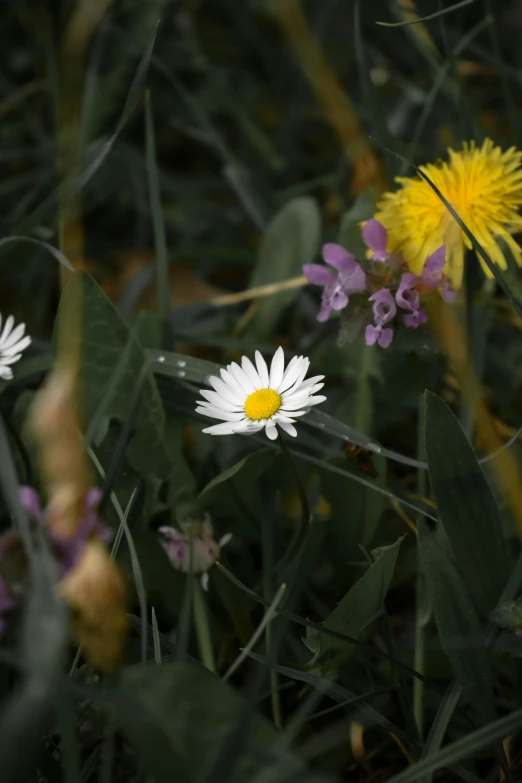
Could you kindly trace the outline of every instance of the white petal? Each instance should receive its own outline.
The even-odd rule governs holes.
[[[9,380],[13,378],[13,374],[12,370],[8,367],[1,364],[0,365],[0,378],[4,379],[5,380]]]
[[[25,331],[25,324],[23,323],[17,326],[9,335],[6,335],[5,339],[1,341],[0,346],[5,349],[13,346],[16,342],[22,338]]]
[[[310,378],[305,381],[302,382],[301,386],[304,387],[315,384],[317,382],[324,380],[325,376],[323,375],[318,375]]]
[[[252,384],[256,390],[263,388],[260,377],[257,371],[252,363],[249,358],[243,355],[241,365],[243,370]]]
[[[254,423],[247,419],[247,424],[243,430],[245,434],[254,434],[261,431],[264,427],[266,423],[266,420],[260,421]]]
[[[5,345],[0,345],[0,351],[6,355],[12,355],[16,353],[21,353],[28,347],[31,342],[31,337],[27,336],[19,341],[6,347]]]
[[[245,373],[237,363],[233,362],[227,368],[227,370],[232,376],[245,395],[248,395],[255,391],[255,387],[254,386]]]
[[[276,391],[278,391],[282,381],[284,373],[284,353],[282,347],[279,347],[273,356],[270,369],[270,388]]]
[[[281,422],[280,425],[283,430],[288,434],[293,437],[297,437],[297,431],[293,424],[284,422]]]
[[[225,408],[226,410],[237,411],[243,410],[243,406],[234,402],[231,402],[216,392],[208,390],[200,390],[201,396],[208,400],[210,404]]]
[[[218,543],[220,547],[220,548],[225,546],[232,538],[232,533],[228,533],[221,537],[221,538]]]
[[[204,591],[208,591],[208,589],[209,577],[208,572],[204,572],[201,576],[201,584],[202,588]]]
[[[294,384],[298,376],[304,357],[293,357],[285,371],[282,382],[278,391],[281,393],[287,390]]]
[[[244,414],[224,410],[219,408],[209,407],[196,407],[196,412],[208,417],[213,418],[220,419],[227,422],[238,422],[245,418]]]
[[[307,405],[310,406],[320,404],[327,400],[326,396],[317,395],[319,396],[314,396],[309,398]]]
[[[270,440],[274,440],[278,438],[278,433],[276,425],[272,422],[268,422],[265,428],[265,431],[267,436]]]
[[[5,323],[4,328],[0,336],[0,345],[2,345],[7,338],[11,331],[14,324],[14,318],[11,314],[7,319]]]
[[[306,414],[307,412],[308,411],[304,409],[300,410],[288,410],[288,412],[285,408],[281,407],[279,413],[285,417],[285,418],[289,416],[292,417],[292,421],[296,417],[302,416]]]
[[[0,360],[4,365],[10,365],[16,363],[21,358],[22,354],[21,353],[10,356],[9,355],[5,356],[2,356]]]
[[[268,388],[269,384],[269,375],[268,368],[266,362],[260,352],[256,350],[255,354],[255,358],[257,370],[262,385],[261,388]]]
[[[282,396],[282,405],[285,406],[290,403],[293,404],[300,401],[304,401],[312,396],[311,392],[307,390],[301,391],[300,389],[293,393],[286,392]]]
[[[283,413],[279,412],[271,419],[275,422],[295,423],[295,419]]]
[[[243,398],[244,394],[244,390],[238,383],[228,368],[226,369],[220,369],[220,373],[223,380],[228,388],[232,390],[237,397]]]
[[[294,416],[297,410],[305,409],[309,406],[310,402],[308,401],[312,398],[307,397],[303,398],[292,400],[286,402],[282,405],[280,409],[281,413],[284,413],[288,411],[291,411],[290,415]]]
[[[213,387],[218,394],[230,402],[240,405],[243,403],[242,397],[240,397],[237,389],[233,389],[216,376],[210,376],[208,379],[209,384]]]
[[[204,433],[215,435],[221,435],[234,434],[234,422],[223,422],[225,423],[216,424],[202,430],[203,434]]]
[[[303,361],[299,369],[299,373],[293,385],[288,390],[287,388],[287,393],[293,393],[297,390],[303,385],[303,381],[308,371],[309,366],[310,362],[308,358],[303,358]]]

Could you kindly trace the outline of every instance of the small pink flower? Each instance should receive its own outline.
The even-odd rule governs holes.
[[[213,536],[213,531],[209,516],[205,515],[204,521],[189,519],[181,524],[181,530],[166,525],[157,530],[161,535],[160,542],[167,554],[174,568],[184,573],[188,573],[191,568],[191,544],[192,546],[192,571],[196,574],[201,574],[201,580],[204,590],[208,585],[208,572],[220,556],[221,548],[227,544],[231,538],[231,534],[226,534],[217,543]]]
[[[394,298],[389,290],[385,288],[382,288],[369,297],[369,301],[373,303],[373,311],[374,319],[377,325],[383,325],[389,322],[395,317],[397,310],[396,304]]]
[[[328,320],[332,310],[336,311],[344,309],[348,305],[349,299],[349,294],[364,291],[367,286],[366,275],[357,261],[342,246],[332,243],[328,243],[323,246],[323,260],[337,271],[337,275],[331,270],[326,267],[316,264],[305,264],[302,270],[309,283],[324,287],[322,298],[321,307],[316,319],[321,322]]]
[[[388,348],[393,339],[393,328],[383,328],[381,324],[375,326],[370,324],[366,327],[365,334],[365,338],[367,346],[372,346],[377,342],[381,348]]]
[[[393,328],[383,328],[385,324],[389,323],[396,316],[397,308],[394,298],[388,289],[382,288],[369,297],[369,301],[373,303],[373,314],[376,325],[367,325],[365,332],[365,339],[368,346],[378,343],[380,347],[385,348],[389,347],[393,339]]]
[[[421,310],[416,310],[409,314],[403,316],[403,323],[409,328],[416,328],[423,324],[427,323],[428,319],[427,312],[423,309],[419,309]]]
[[[400,308],[415,311],[419,309],[420,303],[420,296],[416,286],[420,283],[421,279],[412,273],[407,273],[403,275],[395,296],[396,301]]]

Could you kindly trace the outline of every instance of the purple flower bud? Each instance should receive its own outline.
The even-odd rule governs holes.
[[[395,317],[397,310],[396,304],[394,298],[388,289],[382,288],[369,297],[369,301],[373,303],[373,313],[376,324],[381,326],[389,322]]]
[[[362,237],[364,242],[372,252],[371,258],[376,261],[382,262],[386,262],[390,255],[387,250],[388,244],[388,238],[386,229],[380,222],[374,219],[370,219],[364,224],[362,231]]]

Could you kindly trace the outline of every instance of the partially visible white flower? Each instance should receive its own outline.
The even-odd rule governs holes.
[[[25,330],[25,323],[20,324],[13,329],[15,321],[11,314],[5,322],[3,329],[0,335],[0,379],[9,380],[14,376],[10,365],[16,363],[21,357],[23,352],[31,342],[30,336],[24,336]],[[0,329],[2,324],[2,318],[0,314]]]
[[[202,431],[214,435],[224,435],[237,433],[250,434],[259,432],[264,428],[268,439],[275,440],[278,436],[278,426],[291,436],[296,438],[295,418],[306,414],[310,407],[326,401],[326,396],[312,396],[323,387],[323,375],[304,380],[310,364],[309,359],[302,356],[292,357],[285,371],[283,349],[279,347],[273,357],[269,370],[259,350],[255,354],[256,366],[244,355],[241,360],[241,366],[234,362],[220,370],[221,378],[212,375],[207,379],[213,390],[199,390],[205,401],[198,401],[196,412],[223,421]]]
[[[217,543],[213,536],[213,531],[209,516],[205,515],[203,521],[189,519],[181,524],[181,530],[168,526],[159,527],[158,531],[161,536],[160,541],[175,569],[187,574],[191,569],[191,543],[192,545],[192,571],[196,574],[201,574],[201,582],[204,589],[208,588],[208,572],[220,556],[221,550],[231,539],[231,534],[226,534]]]

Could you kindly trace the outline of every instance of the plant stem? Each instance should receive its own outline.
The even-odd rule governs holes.
[[[207,609],[205,597],[200,581],[195,578],[194,583],[193,607],[195,627],[201,659],[204,666],[212,672],[216,674],[216,669]]]
[[[417,543],[417,564],[415,626],[414,669],[420,674],[424,674],[425,664],[425,638],[426,610],[426,590],[419,550]],[[424,734],[423,728],[424,724],[424,681],[415,677],[413,685],[413,713],[420,740],[422,741]],[[424,437],[424,421],[423,398],[420,394],[419,403],[417,447],[418,460],[425,460]],[[420,469],[417,474],[417,489],[419,497],[424,497],[426,492],[426,471]],[[424,523],[423,514],[417,514],[417,525]]]
[[[274,572],[273,541],[273,527],[271,519],[264,519],[262,526],[263,581],[263,588],[265,601],[272,602],[272,576]],[[272,711],[274,723],[277,728],[282,728],[282,714],[279,689],[279,681],[278,674],[274,669],[270,669],[270,684]],[[274,649],[271,621],[266,624],[265,636],[266,642],[266,656],[268,661],[271,662]]]

